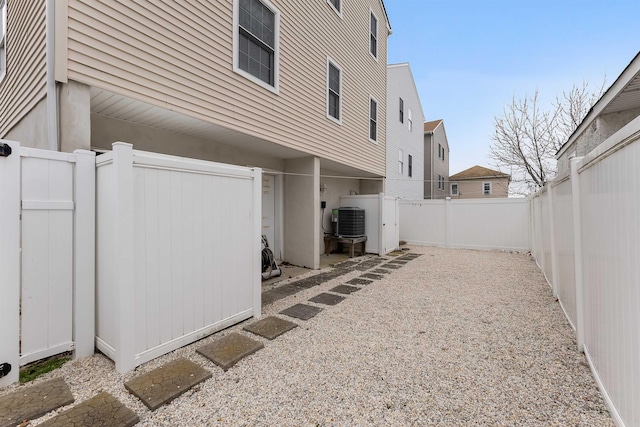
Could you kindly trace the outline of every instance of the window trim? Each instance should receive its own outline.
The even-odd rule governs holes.
[[[379,134],[378,130],[378,126],[379,120],[378,121],[379,111],[379,103],[377,99],[371,95],[369,97],[369,111],[368,124],[369,122],[368,131],[369,141],[376,144],[379,143],[377,139]],[[371,104],[372,100],[376,106],[376,117],[375,121],[372,117],[372,113]],[[371,128],[372,120],[375,124],[375,139],[371,139]]]
[[[378,44],[379,38],[378,32],[379,26],[379,20],[377,16],[370,7],[369,24],[369,53],[371,57],[378,61],[379,43]],[[375,35],[372,30],[371,19],[372,17],[375,18],[376,26]],[[372,41],[372,35],[375,42],[375,55],[372,51],[373,44]]]
[[[492,195],[492,182],[483,182],[482,185],[482,195]],[[487,193],[485,187],[488,183],[489,188]]]
[[[412,164],[412,155],[409,154],[408,157],[408,177],[413,177]]]
[[[8,11],[7,0],[0,0],[0,44],[2,47],[0,51],[0,82],[2,82],[7,73],[7,32]]]
[[[459,188],[458,183],[451,183],[450,186],[450,193],[452,196],[456,196],[459,195]],[[454,190],[454,185],[455,187],[455,193]]]
[[[333,4],[331,0],[327,0],[327,2],[333,11],[342,19],[343,19],[342,6],[342,2],[345,0],[337,0],[338,2],[338,7],[337,7]]]
[[[327,118],[338,124],[342,124],[343,111],[342,107],[343,95],[343,71],[341,67],[331,58],[327,55],[326,76],[326,114]],[[330,92],[329,81],[329,77],[330,75],[329,70],[330,64],[336,68],[337,68],[340,74],[340,79],[339,83],[340,87],[340,92],[338,93],[339,99],[339,118],[337,119],[329,113],[329,96]]]
[[[404,101],[400,96],[399,98],[399,121],[400,123],[404,123]]]
[[[276,94],[279,94],[279,54],[280,48],[279,44],[280,24],[280,11],[268,0],[257,0],[274,13],[274,26],[275,30],[274,39],[274,86],[269,84],[239,67],[239,4],[240,0],[233,0],[233,71],[264,88]]]
[[[399,149],[398,153],[399,167],[399,173],[400,175],[404,175],[404,153],[402,149]]]

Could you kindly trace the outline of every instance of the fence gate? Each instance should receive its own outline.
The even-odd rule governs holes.
[[[86,151],[78,151],[73,154],[19,147],[18,142],[0,141],[6,147],[10,147],[11,154],[0,157],[0,287],[0,363],[4,363],[5,378],[0,378],[0,386],[17,381],[19,366],[57,354],[75,349],[79,340],[82,348],[75,356],[84,356],[93,352],[93,276],[87,272],[93,268],[93,222],[94,154]],[[85,193],[80,204],[74,202],[79,192]]]

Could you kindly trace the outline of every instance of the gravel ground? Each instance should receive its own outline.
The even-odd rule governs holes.
[[[262,340],[266,347],[225,372],[194,352],[196,348],[231,331],[240,331],[242,324],[143,365],[134,373],[119,376],[108,359],[99,355],[69,363],[45,377],[64,376],[78,403],[102,390],[110,392],[140,415],[142,426],[193,426],[197,425],[280,426],[443,425],[555,425],[614,426],[583,355],[577,352],[573,333],[543,276],[528,254],[412,247],[410,251],[424,255],[351,295],[337,306],[327,307],[310,321],[294,320],[301,326],[272,341]],[[212,378],[152,413],[125,390],[122,382],[178,356],[186,357],[213,372]],[[263,316],[271,315],[363,273],[357,271],[277,302],[263,310]]]

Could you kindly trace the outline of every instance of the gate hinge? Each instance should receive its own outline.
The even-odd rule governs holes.
[[[1,363],[0,366],[0,378],[4,377],[10,373],[12,368],[11,364],[7,363]]]
[[[8,157],[12,152],[11,146],[5,143],[1,143],[3,144],[0,144],[0,157]]]

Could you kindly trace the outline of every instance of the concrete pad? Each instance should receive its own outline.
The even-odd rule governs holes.
[[[226,371],[242,359],[256,352],[264,347],[262,343],[247,337],[241,334],[233,332],[226,336],[217,340],[210,344],[200,347],[196,351],[216,364]]]
[[[339,303],[345,299],[345,297],[327,293],[322,293],[309,299],[309,301],[326,305],[331,305],[331,306],[335,305]]]
[[[145,374],[143,374],[125,383],[125,388],[135,395],[152,411],[165,404],[173,400],[197,384],[211,377],[212,373],[185,358],[179,358],[168,363]]]
[[[29,385],[18,388],[15,392],[0,397],[0,427],[14,427],[26,420],[31,420],[39,417],[55,409],[73,403],[74,399],[72,394],[68,386],[62,378],[57,378],[35,385]]]
[[[281,335],[298,326],[297,324],[274,316],[269,316],[244,327],[243,329],[247,331],[263,337],[272,340]]]
[[[82,427],[86,426],[109,427],[129,427],[139,423],[139,417],[130,409],[125,406],[114,397],[106,392],[102,392],[97,395],[58,415],[39,425],[45,427]]]
[[[361,289],[360,288],[352,286],[344,285],[339,285],[329,290],[330,291],[347,295],[357,291]]]
[[[354,285],[367,285],[373,283],[373,282],[374,281],[365,279],[359,278],[354,278],[350,280],[346,282],[346,283]]]
[[[379,280],[383,278],[384,276],[380,274],[369,273],[365,273],[360,276],[360,278],[370,279],[375,280]]]
[[[291,317],[298,318],[303,320],[307,320],[317,315],[323,309],[321,308],[307,305],[303,304],[297,304],[280,312],[280,314],[284,314]]]

